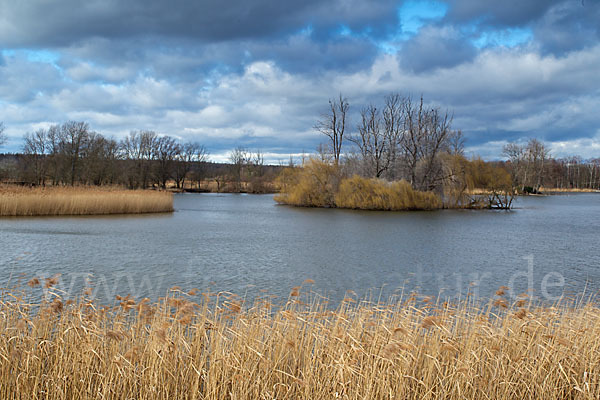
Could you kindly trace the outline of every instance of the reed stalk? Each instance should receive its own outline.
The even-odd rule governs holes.
[[[26,188],[10,186],[0,186],[0,216],[44,216],[77,215],[134,214],[168,212],[173,211],[173,197],[171,193],[158,191],[140,190],[129,190],[106,188],[76,187],[68,187]]]
[[[91,299],[88,291],[73,303],[65,301],[50,288],[54,283],[33,280],[27,290],[6,292],[0,304],[0,399],[391,399],[597,399],[600,395],[600,308],[594,303],[559,303],[552,306],[538,305],[524,297],[513,303],[501,293],[495,301],[487,303],[466,301],[455,304],[437,302],[414,295],[381,303],[346,299],[334,310],[317,297],[305,296],[302,288],[294,288],[287,303],[276,308],[266,297],[249,304],[234,295],[187,292],[175,288],[156,303],[119,296],[114,306],[102,307]],[[33,305],[28,300],[39,286],[47,286],[46,302]]]

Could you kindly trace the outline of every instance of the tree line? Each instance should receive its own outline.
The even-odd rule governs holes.
[[[503,154],[508,160],[502,164],[510,171],[516,188],[520,191],[526,193],[537,193],[543,188],[574,189],[600,189],[600,158],[585,160],[578,156],[556,159],[552,158],[548,147],[542,142],[534,138],[524,144],[510,143],[504,146]]]
[[[208,158],[209,154],[205,146],[193,141],[183,142],[173,137],[148,130],[133,131],[120,141],[106,137],[92,130],[87,122],[69,121],[64,123],[24,134],[22,153],[16,155],[10,172],[4,171],[4,178],[23,184],[38,185],[121,185],[133,189],[153,187],[164,188],[171,185],[178,189],[194,187],[198,189],[208,180],[216,183],[218,191],[266,191],[264,180],[272,180],[273,167],[264,165],[264,157],[260,151],[252,152],[242,147],[237,148],[230,153],[230,165],[211,163]],[[4,140],[3,127],[0,123],[0,145]]]
[[[452,114],[439,108],[426,106],[422,97],[416,101],[410,96],[391,94],[384,98],[381,104],[370,104],[360,108],[358,121],[354,126],[349,119],[350,103],[342,95],[329,101],[329,107],[315,125],[315,129],[327,138],[326,143],[318,148],[321,160],[329,160],[336,165],[342,164],[347,174],[356,174],[370,178],[382,178],[390,181],[405,180],[416,190],[442,193],[450,186],[455,186],[465,172],[465,139],[461,131],[452,127]],[[584,160],[579,157],[571,157],[564,159],[553,159],[547,145],[537,139],[530,139],[526,144],[510,143],[504,146],[502,154],[508,161],[490,163],[492,167],[499,167],[509,173],[514,187],[521,192],[537,192],[543,187],[562,188],[583,188],[600,189],[600,159]]]
[[[453,128],[452,114],[439,108],[427,106],[422,97],[416,100],[409,96],[390,94],[379,104],[368,104],[360,109],[356,123],[350,122],[350,103],[342,95],[329,101],[328,109],[315,124],[315,129],[328,139],[316,150],[319,158],[336,166],[347,176],[356,175],[393,181],[406,180],[416,191],[432,191],[455,203],[464,203],[472,200],[467,194],[470,187],[479,186],[498,193],[509,190],[525,193],[537,193],[543,188],[580,189],[600,189],[600,159],[584,160],[577,156],[560,159],[552,158],[548,147],[536,138],[524,143],[510,143],[504,146],[502,154],[507,160],[484,163],[464,155],[465,139],[461,131]],[[217,191],[273,191],[274,167],[265,165],[263,153],[238,147],[230,152],[228,166],[221,166],[209,162],[206,147],[196,142],[183,142],[173,137],[148,130],[133,131],[120,142],[91,130],[88,122],[70,121],[24,134],[22,152],[10,168],[0,168],[0,178],[38,185],[122,185],[131,188],[166,187],[170,184],[177,188],[197,186],[209,179],[215,183]],[[4,125],[0,122],[0,147],[5,143]],[[506,173],[510,178],[510,188],[506,187]]]

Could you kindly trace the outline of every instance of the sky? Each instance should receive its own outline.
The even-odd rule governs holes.
[[[20,151],[24,133],[70,120],[85,121],[97,132],[120,139],[133,130],[145,129],[206,145],[214,161],[227,160],[227,153],[236,146],[262,151],[270,163],[289,159],[290,154],[312,153],[325,138],[312,128],[327,108],[328,99],[343,94],[350,102],[350,126],[355,132],[360,109],[369,104],[381,104],[385,95],[396,93],[418,97],[422,95],[429,106],[447,110],[454,116],[453,127],[464,131],[468,153],[491,159],[501,158],[502,145],[535,137],[547,142],[555,158],[575,154],[585,158],[600,157],[600,0],[369,0],[85,0],[0,0],[0,121],[4,122],[9,141],[0,151]]]

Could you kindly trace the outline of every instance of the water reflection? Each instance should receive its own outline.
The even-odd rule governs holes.
[[[382,212],[291,208],[274,204],[271,196],[184,194],[176,196],[174,214],[87,217],[9,218],[0,220],[0,279],[5,286],[37,276],[48,277],[61,273],[60,289],[73,295],[91,283],[97,298],[111,302],[116,294],[156,298],[165,294],[171,286],[229,291],[252,297],[264,290],[285,299],[292,287],[309,278],[316,282],[309,288],[338,301],[350,290],[362,296],[371,291],[372,295],[386,297],[399,289],[446,297],[466,296],[469,292],[481,296],[491,296],[500,285],[508,285],[513,296],[530,289],[539,297],[551,299],[566,292],[594,292],[599,288],[600,244],[596,224],[600,217],[600,195],[588,195],[521,198],[513,212],[484,211]]]

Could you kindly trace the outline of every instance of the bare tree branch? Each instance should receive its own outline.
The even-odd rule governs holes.
[[[348,101],[340,94],[338,100],[329,100],[329,112],[322,115],[322,117],[316,124],[314,128],[321,133],[328,137],[333,154],[334,162],[337,166],[339,164],[340,156],[345,132],[346,128],[349,105]]]

